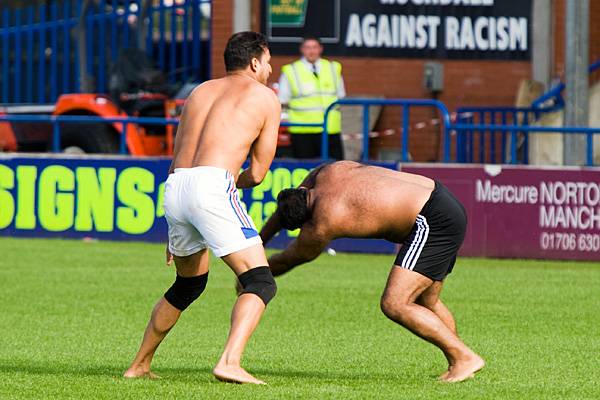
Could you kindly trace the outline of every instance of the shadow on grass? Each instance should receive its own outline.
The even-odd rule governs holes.
[[[123,378],[122,376],[128,365],[85,365],[84,363],[74,364],[69,364],[62,362],[45,362],[8,359],[0,360],[0,374],[5,373],[13,373],[46,376],[94,377],[117,379],[123,379],[123,381],[138,381]],[[207,380],[212,379],[212,368],[207,367],[164,368],[152,369],[162,378],[167,378],[168,381],[177,380],[189,380],[189,375],[205,376]]]
[[[98,377],[116,379],[120,379],[126,369],[127,365],[101,365],[69,364],[62,362],[53,363],[47,362],[35,362],[13,359],[13,360],[0,360],[0,373],[12,373],[53,376],[65,375],[75,377]],[[302,380],[337,381],[353,381],[376,380],[387,381],[394,380],[401,381],[414,378],[417,371],[411,373],[391,370],[388,372],[342,371],[304,370],[288,368],[284,369],[252,368],[248,371],[259,377],[296,379]],[[202,377],[208,381],[213,381],[212,366],[199,366],[195,367],[166,367],[158,368],[154,371],[165,380],[172,381],[187,381],[192,376]]]
[[[407,374],[399,373],[392,371],[383,373],[359,371],[355,372],[343,371],[304,370],[294,369],[289,368],[283,369],[255,368],[248,368],[248,372],[255,376],[269,380],[275,378],[281,378],[305,380],[336,381],[348,381],[379,380],[400,380],[414,377]],[[187,380],[190,375],[208,375],[212,380],[212,368],[202,367],[163,367],[154,371],[161,376],[176,380]]]
[[[117,367],[113,365],[85,365],[81,364],[73,365],[62,362],[51,363],[49,362],[44,363],[21,360],[4,360],[0,361],[0,373],[22,373],[34,375],[60,375],[81,376],[116,377],[120,377],[126,369],[121,366]]]

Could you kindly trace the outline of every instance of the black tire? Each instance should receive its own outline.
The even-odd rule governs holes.
[[[67,123],[61,125],[61,149],[74,148],[78,148],[87,153],[119,153],[119,148],[118,133],[111,127],[104,124],[77,124]]]

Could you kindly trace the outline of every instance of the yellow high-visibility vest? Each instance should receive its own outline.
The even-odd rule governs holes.
[[[300,60],[282,67],[282,72],[286,77],[289,83],[291,91],[291,99],[288,104],[288,121],[294,123],[323,123],[325,110],[333,103],[338,100],[337,94],[338,88],[341,83],[341,64],[337,62],[331,62],[321,58],[318,77]],[[341,113],[337,107],[328,114],[327,128],[329,134],[336,134],[341,132]],[[289,132],[294,133],[321,133],[323,128],[313,127],[290,127]]]

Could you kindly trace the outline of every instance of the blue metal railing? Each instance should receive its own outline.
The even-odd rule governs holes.
[[[369,107],[374,106],[400,106],[402,109],[402,130],[401,161],[405,162],[409,161],[409,129],[410,107],[432,107],[436,108],[440,111],[443,123],[442,127],[444,140],[444,148],[448,147],[448,151],[444,150],[444,161],[448,162],[450,158],[446,158],[446,154],[450,155],[449,148],[450,144],[448,127],[450,126],[450,115],[448,110],[442,102],[436,100],[424,99],[376,99],[350,98],[346,99],[341,99],[331,104],[325,111],[324,120],[327,121],[331,111],[340,105],[363,106],[363,148],[362,161],[369,161]],[[322,135],[321,154],[322,159],[329,159],[329,153],[327,125],[324,121]]]
[[[409,113],[411,107],[433,107],[438,109],[441,114],[445,150],[444,155],[444,161],[450,161],[449,155],[450,143],[448,127],[450,126],[450,115],[445,105],[437,100],[421,99],[366,99],[356,98],[352,99],[342,99],[330,105],[325,112],[325,122],[332,110],[340,105],[363,106],[363,148],[362,161],[369,161],[369,106],[402,106],[402,134],[401,161],[405,162],[409,161]],[[76,116],[4,115],[0,115],[0,121],[17,122],[50,123],[53,127],[52,151],[57,152],[61,151],[60,142],[60,123],[124,123],[123,132],[127,132],[124,126],[131,123],[136,124],[177,125],[178,119],[171,119],[144,117],[121,117],[107,118],[91,116]],[[327,160],[329,156],[327,127],[325,123],[306,123],[302,124],[286,122],[282,122],[281,126],[287,127],[294,126],[323,128],[322,137],[322,159]],[[121,135],[120,152],[126,155],[126,135]]]
[[[460,131],[457,137],[456,150],[456,162],[469,163],[477,162],[482,163],[507,163],[508,135],[506,130],[491,131],[487,128],[484,132],[474,128]],[[484,125],[511,125],[526,126],[540,118],[541,115],[552,110],[529,107],[459,107],[457,111],[457,124]],[[528,163],[528,153],[529,139],[527,130],[520,130],[517,136],[522,138],[523,158],[523,163]]]
[[[111,117],[107,118],[92,116],[74,116],[66,115],[62,116],[42,115],[0,115],[0,122],[12,122],[47,123],[52,125],[52,152],[56,153],[61,152],[61,138],[60,123],[104,123],[111,124],[118,123],[122,124],[122,134],[120,135],[119,154],[128,154],[127,141],[127,128],[129,124],[158,125],[166,126],[167,125],[178,125],[180,120],[173,118],[141,117]]]
[[[210,75],[210,36],[211,0],[198,0],[174,1],[167,5],[161,0],[158,5],[148,0],[100,0],[96,1],[72,0],[63,0],[60,8],[57,2],[12,11],[6,8],[2,11],[0,21],[0,103],[41,103],[54,102],[60,94],[78,92],[82,90],[83,73],[87,75],[95,85],[95,93],[106,93],[108,88],[108,70],[117,58],[119,48],[144,47],[147,54],[167,74],[169,82],[208,79]],[[80,47],[78,43],[78,29],[83,27],[85,32],[83,36],[85,53],[84,70],[80,68]],[[135,37],[138,32],[146,37]],[[145,30],[134,27],[144,25]],[[144,9],[143,4],[150,4]]]
[[[508,132],[511,136],[510,157],[509,164],[518,164],[517,151],[518,145],[517,140],[519,132],[536,133],[551,133],[574,134],[586,134],[586,166],[594,166],[594,159],[593,136],[600,133],[600,127],[548,127],[534,126],[512,125],[475,124],[457,123],[450,126],[449,129],[459,132],[478,130],[482,132],[492,132],[497,131]]]
[[[461,124],[484,125],[511,125],[528,126],[544,114],[554,112],[563,108],[565,104],[562,94],[566,84],[560,83],[533,101],[531,107],[462,107],[457,110],[457,122]],[[502,130],[495,132],[480,131],[476,129],[466,129],[458,133],[457,142],[457,162],[464,162],[506,162],[508,153],[507,130]],[[517,139],[520,144],[520,162],[528,164],[529,129],[520,129],[517,134]],[[600,59],[588,67],[589,74],[600,69]]]
[[[499,162],[515,164],[518,162],[517,153],[518,146],[517,139],[519,133],[541,133],[586,134],[586,165],[594,166],[594,156],[593,139],[594,135],[600,134],[600,127],[587,128],[583,127],[543,127],[518,124],[513,121],[505,120],[501,124],[493,123],[468,123],[462,122],[452,123],[449,112],[445,105],[439,101],[426,99],[342,99],[333,104],[326,110],[325,117],[326,122],[329,112],[339,105],[363,106],[363,148],[362,161],[369,161],[369,107],[376,105],[402,106],[402,139],[401,162],[409,162],[408,149],[410,132],[409,127],[409,111],[411,107],[435,107],[441,114],[441,125],[443,136],[443,162],[486,162],[485,158],[478,161],[466,161],[460,159],[459,138],[469,132],[477,131],[484,135],[493,135],[499,133],[505,136],[510,135],[509,159],[503,154]],[[126,133],[128,124],[157,125],[177,125],[180,120],[173,118],[137,117],[115,117],[107,118],[92,116],[81,116],[23,115],[0,115],[0,122],[17,122],[48,123],[52,125],[52,152],[61,152],[61,123],[99,123],[122,124],[122,131]],[[282,126],[298,126],[323,128],[322,136],[322,160],[329,160],[327,127],[325,123],[301,124],[282,122]],[[123,133],[120,137],[120,154],[127,154],[127,135]],[[452,133],[456,133],[456,139],[453,159],[452,154]]]

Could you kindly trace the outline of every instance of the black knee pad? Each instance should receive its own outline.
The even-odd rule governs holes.
[[[274,279],[269,267],[263,267],[257,267],[249,270],[238,276],[238,279],[243,289],[242,293],[252,293],[261,298],[265,305],[267,305],[271,299],[276,295],[277,287]]]
[[[181,311],[183,311],[199,297],[204,290],[205,290],[208,278],[208,272],[205,274],[193,277],[182,277],[177,275],[175,282],[167,291],[164,295],[165,299],[173,306]]]

